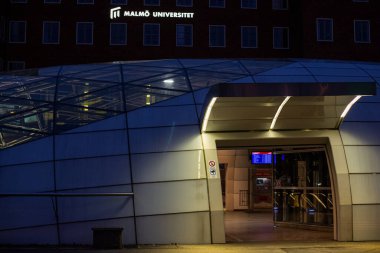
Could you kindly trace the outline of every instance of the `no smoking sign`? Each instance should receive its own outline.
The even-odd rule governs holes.
[[[216,169],[215,165],[216,167],[216,162],[212,160],[211,159],[208,163],[209,167],[209,170],[210,176],[215,177],[216,177],[217,171],[216,173]]]

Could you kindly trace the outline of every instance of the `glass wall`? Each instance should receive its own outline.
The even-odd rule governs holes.
[[[274,184],[274,199],[273,203],[275,223],[283,222],[309,225],[328,226],[333,226],[333,203],[328,163],[324,149],[315,149],[313,150],[298,150],[274,152],[273,158],[274,172],[273,170]]]

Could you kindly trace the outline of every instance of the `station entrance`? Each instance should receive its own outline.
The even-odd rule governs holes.
[[[223,202],[225,214],[226,242],[263,241],[284,241],[288,240],[297,241],[316,241],[333,240],[334,222],[333,216],[334,210],[334,204],[330,177],[329,162],[325,148],[325,146],[294,146],[272,147],[240,147],[218,148],[218,157],[220,168]]]

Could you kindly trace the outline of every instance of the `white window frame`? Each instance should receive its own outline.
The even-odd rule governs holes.
[[[9,34],[8,34],[9,36],[8,43],[15,44],[25,44],[27,39],[26,37],[27,29],[27,22],[24,20],[10,20],[9,23]],[[24,40],[22,41],[13,41],[9,40],[11,39],[11,31],[10,26],[11,28],[11,23],[12,23],[15,22],[21,23],[21,22],[25,24],[24,35]]]
[[[290,49],[290,44],[289,31],[289,27],[273,27],[272,31],[273,35],[272,34],[273,38],[273,49],[282,50],[286,50]],[[279,48],[280,47],[275,47],[275,29],[279,29],[277,28],[286,29],[287,33],[287,47],[283,47]]]
[[[244,9],[257,9],[257,3],[258,5],[257,0],[256,1],[256,6],[254,8],[250,7],[243,7],[243,0],[241,0],[241,8]]]
[[[151,47],[160,46],[161,42],[161,28],[160,23],[144,23],[143,26],[143,46]],[[151,24],[158,25],[158,44],[145,44],[145,33],[146,25],[153,25]]]
[[[76,45],[93,45],[94,37],[94,22],[76,22]],[[78,28],[79,24],[90,24],[92,25],[92,29],[91,34],[92,32],[91,41],[92,42],[86,43],[79,43],[78,40]]]
[[[193,47],[193,25],[191,24],[176,24],[176,47]],[[178,29],[177,31],[178,26],[190,26],[191,28],[192,33],[191,34],[191,44],[189,45],[179,45],[177,39],[177,35]]]
[[[324,42],[333,42],[334,40],[334,23],[332,18],[317,18],[316,21],[316,29],[317,41]],[[327,39],[322,39],[320,38],[319,29],[320,31],[319,27],[319,23],[320,19],[321,21],[326,20],[331,21],[331,39],[325,40]]]
[[[56,44],[54,45],[60,44],[60,21],[43,21],[42,36],[42,44]],[[47,23],[58,23],[58,41],[56,42],[45,42],[44,40],[45,38],[44,34],[45,36],[45,24]]]
[[[371,43],[371,29],[370,20],[356,20],[356,18],[353,22],[354,28],[354,42],[357,43],[367,44]],[[364,22],[368,23],[368,41],[357,41],[356,38],[356,22]]]
[[[287,0],[272,0],[272,9],[275,10],[288,10],[289,8],[289,1]],[[277,1],[286,1],[286,8],[278,8],[275,6]]]
[[[223,6],[212,6],[211,4],[211,0],[209,0],[209,8],[225,8],[225,3],[226,5],[225,1],[227,0],[223,0]]]
[[[176,6],[179,7],[193,7],[193,0],[191,0],[191,4],[189,5],[183,5],[178,3],[178,0],[176,0]]]
[[[258,27],[256,26],[241,26],[241,48],[258,48]],[[255,45],[254,47],[250,46],[243,46],[243,28],[255,28],[256,32],[256,40]]]
[[[128,41],[128,35],[127,37],[128,31],[128,24],[126,23],[110,23],[110,30],[109,45],[114,46],[120,46],[127,45]],[[126,39],[125,38],[125,43],[120,43],[122,44],[116,43],[112,43],[112,31],[111,33],[112,29],[111,28],[113,24],[120,24],[125,25],[126,29],[125,37]]]
[[[209,47],[214,48],[225,48],[226,46],[226,25],[209,25]],[[221,46],[215,46],[211,45],[211,27],[223,27],[224,29],[224,36],[223,41],[224,43],[223,44],[225,45]]]

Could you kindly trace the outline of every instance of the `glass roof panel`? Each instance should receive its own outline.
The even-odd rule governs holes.
[[[21,112],[23,113],[16,113],[4,118],[0,119],[0,126],[10,129],[24,131],[31,133],[47,134],[51,131],[53,122],[53,111],[51,106],[47,107],[36,108],[32,110]]]
[[[207,71],[193,70],[189,69],[188,74],[193,90],[197,90],[203,88],[212,86],[216,84],[222,83],[226,83],[244,77],[244,75],[238,74],[217,72]]]
[[[5,148],[22,143],[30,141],[46,136],[46,135],[41,134],[37,133],[32,133],[18,129],[18,130],[9,129],[5,127],[1,126],[3,127],[0,127],[0,146],[1,148]]]
[[[123,77],[124,82],[128,82],[141,80],[144,79],[153,78],[153,77],[167,74],[174,73],[178,71],[178,69],[174,68],[163,68],[140,66],[124,64],[123,67]]]
[[[57,76],[60,74],[60,71],[62,67],[60,66],[56,66],[52,67],[48,67],[42,68],[37,71],[39,72],[38,75],[40,76],[44,76],[48,77]]]
[[[103,89],[92,92],[88,92],[76,97],[63,100],[61,103],[73,105],[89,109],[99,109],[115,111],[122,112],[123,110],[123,97],[121,85],[117,85],[110,88]]]
[[[260,73],[257,74],[258,76],[265,75],[286,76],[310,76],[311,74],[307,69],[303,67],[298,64],[291,64],[287,65],[271,69],[267,71]]]
[[[120,113],[115,112],[102,110],[98,109],[88,108],[81,106],[57,105],[57,111],[55,131],[58,132],[66,131],[67,130],[78,127],[97,121],[119,114]]]
[[[102,63],[98,64],[91,64],[73,65],[68,65],[62,66],[62,67],[60,71],[60,75],[66,75],[68,76],[81,73],[83,72],[99,70],[99,71],[104,68],[108,68],[111,67],[109,63]]]
[[[183,71],[176,71],[178,72],[165,74],[163,75],[155,76],[151,78],[144,79],[136,81],[129,82],[129,84],[148,87],[154,87],[163,89],[174,90],[190,91],[191,89],[190,87]]]
[[[97,90],[104,89],[118,85],[116,84],[118,83],[100,81],[96,81],[83,79],[63,78],[60,78],[57,93],[57,100],[60,101],[65,99],[84,95],[93,92]]]
[[[280,61],[262,60],[239,60],[252,75],[256,75],[256,74],[264,72],[274,68],[278,68],[279,67],[288,65],[293,63],[293,62],[285,60]]]
[[[11,88],[0,92],[2,96],[14,97],[42,101],[46,101],[50,102],[54,101],[54,97],[56,84],[56,78],[46,78],[41,80],[25,83],[18,83]]]
[[[268,60],[264,59],[169,59],[160,60],[134,61],[52,67],[27,70],[0,75],[0,137],[0,145],[5,147],[51,134],[65,131],[145,106],[149,106],[199,89],[208,87],[221,83],[291,83],[334,82],[367,83],[380,82],[380,64],[337,61],[294,59]],[[255,96],[255,102],[245,101],[234,102],[225,100],[227,107],[220,103],[215,105],[214,115],[210,116],[211,120],[210,127],[217,131],[222,128],[222,122],[227,129],[241,128],[268,129],[271,122],[270,117],[285,97],[276,97],[280,100],[266,101]],[[322,104],[309,96],[303,103],[301,99],[290,99],[280,115],[276,128],[281,129],[285,123],[291,128],[297,120],[305,119],[304,123],[320,126],[324,122],[326,128],[337,121],[347,102],[340,97],[336,97],[331,106],[326,99]],[[55,109],[57,120],[53,122]],[[344,99],[350,100],[352,96]]]
[[[200,66],[191,68],[191,70],[196,70],[207,71],[218,72],[236,74],[244,75],[248,75],[250,74],[245,68],[243,65],[241,65],[239,61],[225,61],[227,62],[223,62]]]
[[[171,90],[161,89],[146,87],[129,86],[125,86],[126,105],[127,111],[128,111],[144,106],[148,106],[168,99],[177,96],[184,94],[186,92]]]
[[[140,61],[122,62],[124,64],[133,66],[132,65],[143,67],[165,68],[174,69],[179,69],[183,67],[177,59],[167,59],[165,60],[156,60]]]
[[[7,75],[5,76],[0,76],[0,91],[3,92],[7,90],[13,90],[20,86],[24,86],[42,80],[50,79],[46,77],[41,77],[29,76],[31,77],[25,76],[11,76]]]
[[[0,119],[13,116],[15,114],[21,113],[25,111],[29,111],[34,109],[35,108],[49,105],[48,103],[26,99],[4,97],[0,97]]]
[[[121,67],[118,63],[118,65],[114,64],[116,65],[110,65],[109,67],[105,67],[98,69],[89,70],[82,72],[77,73],[63,76],[67,77],[80,79],[84,79],[96,81],[102,81],[119,83],[122,81],[121,76]]]
[[[224,59],[179,59],[179,60],[184,67],[187,68],[192,68],[196,67],[205,66],[207,65],[221,63],[226,62],[226,60]]]
[[[253,83],[257,82],[251,77],[253,76],[249,76],[245,77],[228,82],[230,83]]]

